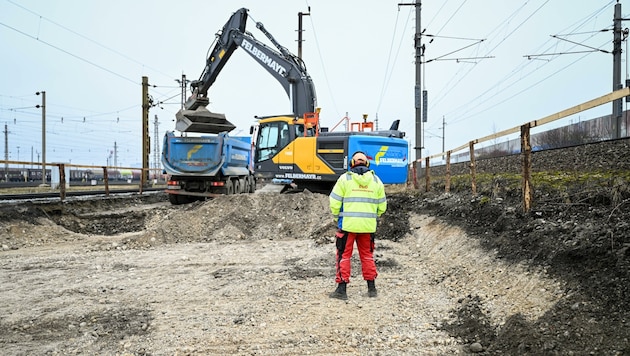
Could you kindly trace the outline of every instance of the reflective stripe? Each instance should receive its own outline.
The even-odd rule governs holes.
[[[340,212],[339,216],[346,217],[351,217],[370,218],[376,218],[379,216],[375,213],[359,212],[352,212],[342,211],[344,212]]]
[[[382,199],[378,199],[361,197],[347,197],[343,199],[344,204],[345,203],[355,202],[364,203],[377,204],[381,202]]]
[[[330,193],[330,198],[332,198],[339,201],[341,201],[344,199],[341,196],[333,192]]]

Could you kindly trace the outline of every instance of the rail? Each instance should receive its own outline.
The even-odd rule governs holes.
[[[10,188],[12,182],[34,183],[40,182],[38,193],[58,192],[59,197],[62,201],[66,198],[69,187],[74,185],[83,187],[87,186],[96,189],[102,190],[106,196],[121,187],[126,191],[131,191],[129,184],[121,185],[120,181],[126,181],[128,184],[138,180],[136,191],[140,194],[147,190],[152,190],[149,185],[156,186],[161,182],[165,183],[165,178],[160,169],[153,168],[121,167],[86,165],[63,163],[49,163],[2,160],[0,162],[4,167],[0,167],[0,181],[5,188]],[[149,184],[147,177],[153,177],[153,183]],[[37,166],[42,168],[26,168],[26,166],[32,167]],[[31,194],[34,192],[30,191],[23,194]],[[50,171],[45,169],[51,167]]]
[[[530,129],[535,127],[547,124],[558,120],[611,102],[615,100],[630,96],[630,86],[607,94],[537,120],[530,121],[518,126],[476,139],[450,150],[429,156],[425,157],[421,157],[412,163],[413,184],[415,189],[419,189],[418,176],[418,163],[425,162],[424,168],[425,188],[426,192],[430,191],[431,176],[430,171],[430,159],[442,157],[446,157],[445,162],[446,171],[445,178],[445,191],[449,193],[451,181],[450,167],[452,154],[468,148],[470,159],[469,168],[470,166],[471,190],[473,195],[477,195],[477,189],[475,155],[475,145],[484,142],[512,134],[520,132],[521,154],[521,168],[523,209],[526,212],[530,211],[533,200],[533,195],[531,178],[532,166],[532,151]]]

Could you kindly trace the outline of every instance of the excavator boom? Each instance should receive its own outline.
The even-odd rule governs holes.
[[[222,114],[212,113],[205,108],[209,104],[208,91],[227,62],[236,49],[240,47],[255,60],[281,84],[292,103],[292,116],[301,117],[306,113],[314,111],[316,106],[316,96],[313,83],[302,60],[292,54],[285,48],[279,44],[260,22],[256,23],[256,27],[270,40],[277,49],[268,46],[258,40],[250,33],[245,31],[248,14],[248,9],[242,8],[235,12],[217,34],[215,41],[207,57],[205,67],[199,79],[191,82],[192,94],[184,105],[183,109],[176,114],[177,121],[176,126],[179,131],[188,132],[216,133],[236,128]]]

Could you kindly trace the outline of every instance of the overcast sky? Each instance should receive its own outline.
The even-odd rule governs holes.
[[[141,77],[149,77],[151,98],[162,104],[150,109],[151,164],[153,168],[155,140],[161,143],[164,132],[175,128],[174,118],[181,101],[178,78],[197,79],[204,68],[207,53],[216,35],[236,9],[249,8],[248,30],[259,40],[269,43],[254,24],[261,21],[278,42],[297,55],[298,12],[311,12],[303,18],[303,58],[316,87],[323,126],[333,127],[347,115],[351,122],[361,121],[364,113],[384,130],[397,118],[413,147],[415,143],[414,72],[415,7],[398,5],[405,1],[381,0],[170,1],[148,0],[73,1],[67,0],[0,0],[0,42],[2,46],[0,92],[0,122],[4,138],[8,136],[9,160],[38,161],[42,150],[40,102],[37,91],[46,91],[46,161],[104,166],[116,146],[118,166],[139,166],[142,161]],[[543,117],[612,91],[612,53],[614,1],[570,0],[426,0],[422,2],[421,27],[425,30],[422,42],[426,45],[423,84],[429,94],[428,117],[424,133],[424,156],[442,152],[443,135],[446,150],[475,139]],[[247,135],[255,117],[290,113],[290,102],[279,83],[246,53],[238,48],[209,92],[211,111],[223,113],[237,126],[234,135]],[[610,103],[568,119],[573,122],[611,113]],[[623,45],[622,81],[627,77],[626,41]],[[628,18],[630,1],[622,0],[622,16]],[[158,138],[154,135],[156,115],[158,122]]]

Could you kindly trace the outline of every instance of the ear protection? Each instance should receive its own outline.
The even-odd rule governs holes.
[[[355,155],[359,154],[363,154],[361,155],[365,156],[365,163],[364,165],[369,168],[370,163],[369,160],[364,152],[360,151],[356,151],[356,152],[352,154],[350,164],[351,168],[354,167],[359,164],[358,160],[355,160]],[[360,161],[363,162],[363,160]]]

